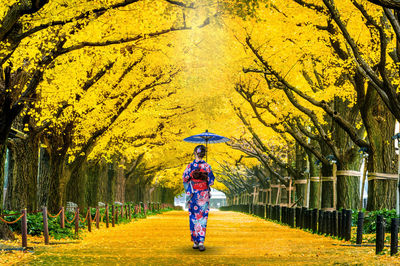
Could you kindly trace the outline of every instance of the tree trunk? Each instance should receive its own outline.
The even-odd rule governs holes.
[[[397,166],[397,159],[393,142],[391,138],[394,134],[395,126],[395,119],[394,117],[385,105],[374,89],[369,86],[366,98],[366,102],[364,112],[362,112],[363,119],[368,135],[370,145],[367,169],[369,179],[373,176],[374,173],[396,174]],[[380,179],[368,180],[368,193],[367,210],[394,209],[396,202],[396,180]]]
[[[305,200],[307,196],[306,193],[306,184],[295,184],[296,190],[296,197],[294,202],[297,202],[297,206],[305,206]],[[301,200],[298,199],[302,198],[301,199]]]
[[[40,148],[40,160],[39,164],[38,185],[38,205],[41,206],[48,206],[49,189],[50,185],[51,163],[50,159],[50,155],[47,149],[43,148]]]
[[[102,168],[100,162],[94,163],[88,163],[88,164],[86,168],[86,176],[87,174],[86,181],[87,179],[86,186],[85,197],[86,197],[85,201],[87,202],[88,206],[97,206],[97,205],[100,200],[100,192],[99,194],[100,186],[101,172]]]
[[[310,196],[309,207],[312,208],[318,208],[318,203],[319,197],[318,193],[319,189],[319,177],[315,176],[312,176],[310,180]]]
[[[59,211],[60,207],[65,205],[64,194],[64,188],[61,184],[61,179],[64,174],[64,170],[65,158],[63,154],[61,154],[50,152],[50,181],[48,197],[48,207],[49,211],[54,213]]]
[[[167,203],[172,204],[174,203],[174,195],[172,190],[167,188],[162,188],[161,198],[161,202],[163,203]]]
[[[117,171],[116,182],[116,191],[115,200],[120,202],[124,202],[125,200],[125,191],[126,179],[124,174],[124,170],[123,168],[118,166],[116,170]]]
[[[4,208],[3,207],[3,196],[4,178],[5,170],[6,152],[7,148],[6,145],[4,145],[0,144],[0,201],[2,204],[0,205],[0,209]]]
[[[109,202],[107,198],[107,194],[108,186],[107,187],[108,181],[108,165],[103,160],[98,163],[99,171],[99,178],[98,191],[98,195],[97,199],[102,202],[105,203],[105,202]]]
[[[69,171],[66,171],[66,174],[70,173],[69,178],[67,177],[65,178],[66,182],[65,193],[67,202],[70,201],[77,203],[80,208],[87,207],[87,204],[85,194],[87,183],[87,176],[85,173],[86,163],[80,164],[73,167],[73,169],[69,169]]]
[[[38,208],[37,201],[37,185],[38,163],[38,155],[39,141],[36,135],[31,135],[26,139],[14,139],[9,142],[10,166],[9,170],[7,198],[7,208],[11,210],[18,210],[26,208],[30,211],[36,210]]]
[[[114,164],[110,164],[109,162],[108,167],[108,176],[107,181],[108,179],[107,186],[107,201],[111,203],[114,203],[115,199],[115,185],[116,173]]]
[[[2,203],[3,201],[3,192],[4,174],[5,170],[6,150],[6,145],[4,145],[0,144],[0,198]],[[10,229],[8,225],[3,223],[0,223],[0,239],[5,240],[15,240],[15,237],[13,233]]]
[[[333,206],[333,181],[329,180],[332,176],[332,167],[329,165],[323,165],[322,168],[322,189],[321,194],[322,192],[321,199],[321,208],[324,209],[332,208]]]
[[[332,136],[338,148],[339,154],[339,158],[337,158],[337,170],[352,170],[358,172],[361,164],[361,158],[358,152],[359,147],[355,145],[346,132],[336,123],[332,121]],[[358,209],[360,193],[360,177],[354,176],[337,175],[337,204],[336,208],[338,209],[342,208],[347,209]],[[359,106],[355,105],[351,107],[348,101],[344,101],[340,97],[335,97],[334,102],[334,108],[336,112],[345,117],[346,120],[353,124],[361,123],[361,120]],[[365,130],[360,129],[360,134]]]
[[[310,181],[309,204],[309,208],[318,208],[318,198],[319,178],[319,170],[316,166],[314,162],[316,161],[315,157],[311,152],[307,152],[308,164]]]

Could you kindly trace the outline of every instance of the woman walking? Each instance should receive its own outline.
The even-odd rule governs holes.
[[[204,145],[200,145],[195,148],[194,152],[195,160],[188,165],[183,175],[183,182],[187,197],[189,198],[188,204],[191,238],[194,243],[193,245],[193,249],[198,249],[201,251],[205,251],[204,243],[209,210],[210,188],[214,183],[214,176],[210,165],[206,163],[203,159],[206,153],[206,149]]]

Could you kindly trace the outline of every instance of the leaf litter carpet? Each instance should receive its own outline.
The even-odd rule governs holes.
[[[145,264],[158,265],[182,265],[195,264],[199,265],[222,264],[259,265],[263,264],[274,265],[304,265],[336,264],[391,265],[400,264],[400,258],[383,255],[376,256],[374,247],[350,247],[340,246],[344,242],[279,225],[243,213],[214,211],[210,212],[205,245],[207,251],[201,252],[192,249],[190,240],[188,214],[184,211],[171,211],[161,215],[153,216],[113,228],[97,230],[86,234],[81,241],[73,244],[48,246],[39,248],[30,259],[23,262],[30,265],[51,265],[55,264],[68,265],[141,265]]]

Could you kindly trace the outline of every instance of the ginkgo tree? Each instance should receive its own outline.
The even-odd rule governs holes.
[[[353,62],[351,51],[347,50],[348,38],[340,36],[344,25],[336,26],[331,18],[335,16],[334,10],[339,9],[342,16],[351,16],[352,23],[346,23],[347,29],[358,36],[357,43],[361,51],[368,50],[369,62],[378,62],[387,69],[382,72],[393,73],[393,62],[386,58],[393,46],[388,32],[388,46],[383,42],[380,47],[375,44],[379,36],[385,36],[380,30],[378,19],[384,14],[377,6],[364,4],[357,1],[335,4],[331,1],[325,1],[326,7],[321,5],[316,1],[293,1],[285,4],[271,2],[266,8],[258,8],[255,13],[257,20],[240,22],[234,21],[237,37],[247,50],[256,59],[256,64],[250,61],[243,71],[247,73],[259,73],[268,82],[263,86],[238,90],[246,100],[250,102],[257,117],[257,109],[265,110],[275,115],[279,122],[289,126],[283,131],[291,131],[297,142],[314,154],[318,160],[322,162],[322,171],[324,176],[332,176],[332,167],[326,155],[332,154],[337,164],[339,170],[359,170],[360,156],[356,153],[359,148],[368,150],[368,170],[371,174],[368,209],[393,208],[395,187],[393,181],[373,177],[378,172],[391,174],[395,172],[394,155],[394,147],[390,141],[390,137],[394,132],[394,117],[385,106],[385,98],[381,102],[375,88],[364,74],[370,72],[358,68]],[[345,193],[338,200],[347,198],[348,202],[341,202],[340,206],[358,206],[359,177],[341,176],[338,180],[338,193]],[[321,151],[306,142],[307,138],[320,141]],[[287,100],[277,97],[278,89],[285,93]],[[290,108],[284,103],[288,101],[296,107],[297,111]],[[364,128],[367,133],[367,139],[364,138]],[[328,202],[325,207],[333,205]]]
[[[25,120],[21,126],[30,130],[37,140],[37,135],[45,130],[42,141],[47,148],[54,147],[54,152],[58,155],[66,154],[71,144],[71,131],[75,127],[69,121],[89,114],[78,104],[94,105],[98,99],[89,97],[85,99],[82,94],[88,91],[111,71],[116,72],[121,65],[128,73],[136,64],[123,63],[133,59],[125,55],[138,51],[144,51],[150,54],[152,50],[156,50],[157,42],[151,42],[152,38],[180,30],[187,30],[191,28],[182,14],[182,9],[177,3],[141,1],[110,2],[108,7],[101,3],[63,6],[59,3],[51,3],[44,5],[31,15],[26,17],[22,12],[14,21],[13,26],[24,25],[24,31],[17,31],[18,38],[10,38],[11,34],[5,35],[3,40],[5,89],[4,107],[5,121],[2,125],[8,125],[1,135],[5,137],[15,117],[26,107]],[[120,106],[119,111],[111,117],[111,122],[117,118],[133,99],[134,93],[131,98],[123,99],[123,95],[130,94],[112,95],[115,104]],[[58,160],[49,158],[50,162],[59,166],[49,168],[57,177],[64,160],[62,155]],[[111,80],[103,84],[103,88],[118,87],[117,80]],[[8,88],[19,82],[17,74],[23,77],[24,84],[14,89]],[[154,29],[148,21],[154,17],[158,17],[158,23]],[[64,9],[69,12],[61,12],[60,18],[51,14],[55,8],[60,11]],[[34,190],[19,188],[24,195],[31,193],[35,195]],[[107,129],[103,127],[91,132],[98,135]],[[147,84],[142,87],[148,90],[158,84]],[[128,23],[127,17],[136,19],[137,23]],[[114,109],[112,101],[107,101],[109,110]],[[117,21],[126,27],[116,29]],[[141,42],[146,42],[148,47],[139,47]],[[31,171],[33,184],[35,188],[34,171]],[[8,12],[4,12],[4,21],[7,21]],[[151,60],[155,66],[161,60]],[[58,132],[62,137],[57,142],[56,138]],[[201,27],[208,23],[205,22],[195,25]],[[114,62],[121,56],[120,65]],[[150,77],[161,73],[144,74]],[[53,191],[59,192],[57,183]],[[51,130],[56,134],[49,138]],[[11,72],[16,68],[20,69],[16,73]],[[62,131],[62,126],[67,127],[67,131]],[[30,156],[35,157],[35,152],[30,152]],[[35,104],[36,100],[46,104]],[[40,120],[31,123],[30,119]],[[9,6],[10,12],[15,6]],[[38,115],[34,117],[33,113],[37,111]],[[87,145],[81,153],[86,149],[92,145]],[[31,205],[35,201],[30,198]],[[144,11],[148,11],[148,18]],[[88,137],[89,142],[94,140]],[[50,144],[46,139],[50,139]]]

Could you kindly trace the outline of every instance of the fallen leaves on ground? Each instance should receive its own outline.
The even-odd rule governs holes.
[[[259,218],[240,213],[215,211],[210,213],[206,239],[206,252],[201,252],[192,249],[190,240],[188,214],[182,211],[174,211],[112,228],[104,228],[85,235],[82,240],[72,243],[47,246],[38,246],[33,254],[23,262],[34,265],[67,264],[111,265],[120,264],[150,264],[155,265],[166,264],[175,265],[198,264],[249,264],[253,265],[268,264],[278,265],[311,264],[371,264],[388,265],[399,264],[399,257],[391,257],[387,255],[375,256],[375,247],[348,247],[340,245],[350,242],[345,242],[276,224]]]

